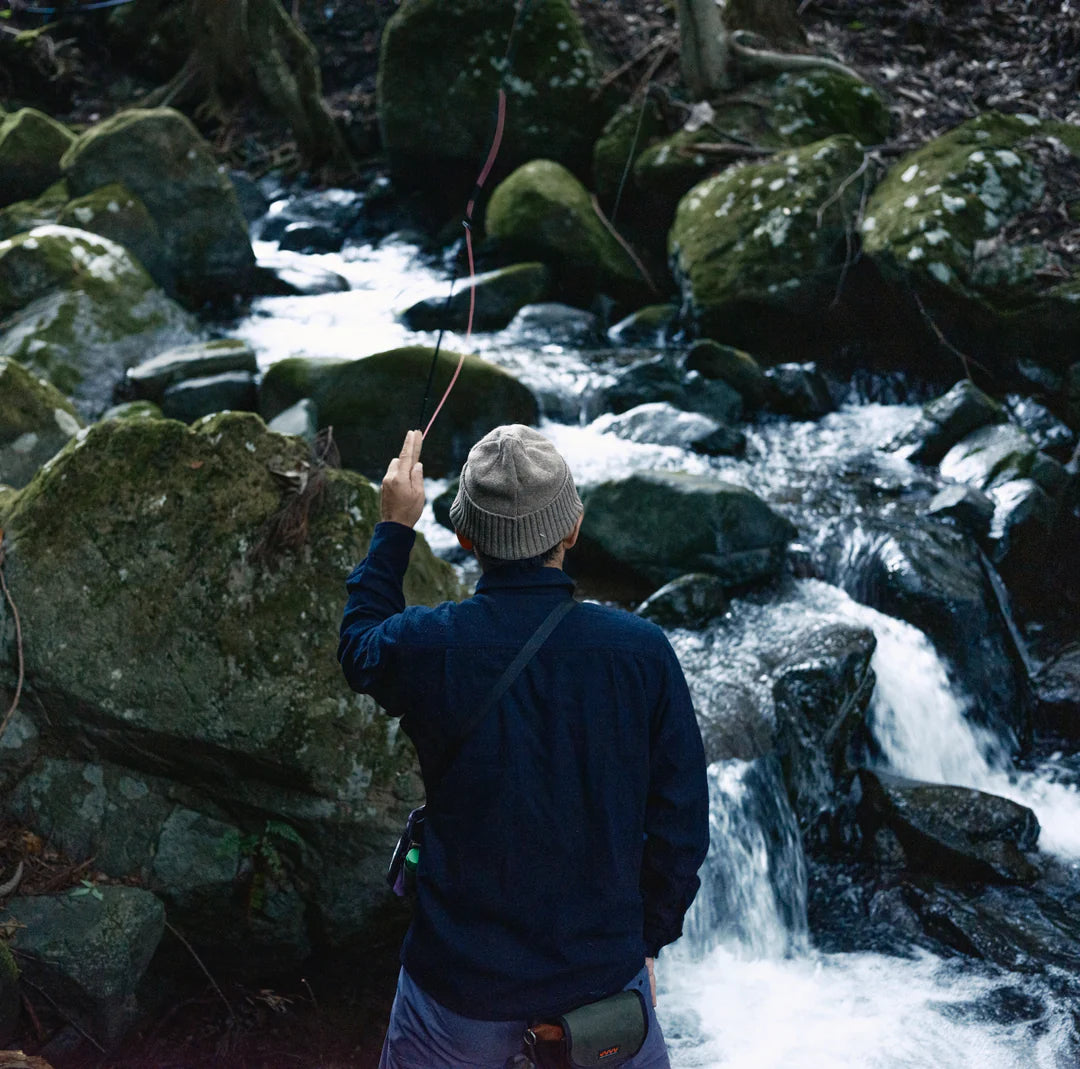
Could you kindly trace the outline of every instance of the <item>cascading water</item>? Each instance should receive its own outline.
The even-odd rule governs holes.
[[[817,952],[807,931],[807,869],[797,827],[773,757],[718,762],[710,768],[712,847],[683,939],[659,957],[660,1013],[675,1069],[1076,1069],[1080,1056],[1074,1009],[1038,979],[911,949],[904,955]],[[734,684],[767,700],[769,667],[758,654],[770,631],[778,643],[792,642],[809,619],[831,618],[872,628],[878,642],[872,665],[878,679],[869,718],[883,760],[893,771],[915,778],[973,786],[1015,799],[1035,809],[1043,829],[1039,846],[1074,865],[1080,857],[1080,794],[1057,779],[1057,764],[1023,774],[1011,770],[1001,740],[965,717],[967,697],[955,687],[928,639],[915,628],[858,604],[836,587],[811,579],[789,583],[781,599],[737,601],[722,622],[701,633],[670,633],[697,701]],[[619,368],[615,355],[531,342],[507,333],[473,337],[471,349],[513,372],[536,392],[549,418],[542,427],[566,456],[578,482],[584,485],[650,467],[713,475],[753,490],[808,533],[873,506],[850,489],[855,483],[887,502],[914,488],[933,490],[933,482],[904,460],[874,450],[913,419],[914,406],[853,403],[815,423],[764,420],[747,427],[746,457],[704,457],[680,448],[627,441],[610,434],[595,399]],[[253,343],[263,368],[287,356],[355,357],[405,344],[431,344],[435,335],[409,332],[392,314],[447,285],[408,245],[387,241],[378,248],[351,246],[340,255],[292,258],[340,273],[352,289],[322,296],[264,299],[230,332]],[[454,554],[454,539],[435,525],[429,508],[422,526],[437,551]],[[443,347],[452,351],[461,340],[448,333]]]

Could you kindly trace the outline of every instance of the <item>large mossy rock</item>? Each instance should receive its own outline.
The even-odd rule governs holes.
[[[740,487],[706,477],[664,472],[639,472],[625,479],[598,484],[585,492],[586,512],[581,534],[581,551],[591,568],[625,571],[659,587],[687,572],[702,572],[718,576],[729,588],[764,581],[778,574],[784,562],[787,546],[796,534],[794,527],[751,492]]]
[[[108,239],[71,228],[49,224],[0,243],[0,315],[6,315],[6,329],[0,337],[0,357],[14,358],[40,373],[90,412],[105,408],[127,366],[155,352],[191,338],[196,326],[192,318],[155,286],[151,278],[126,250]]]
[[[135,993],[165,930],[165,913],[161,901],[141,888],[105,885],[92,890],[80,888],[75,892],[15,898],[7,903],[4,916],[15,928],[12,944],[22,960],[23,975],[40,990],[45,991],[63,1014],[108,1043],[115,1043],[135,1020]]]
[[[681,283],[684,307],[693,326],[704,335],[766,355],[789,355],[792,337],[799,337],[805,352],[821,345],[823,311],[834,296],[846,254],[846,237],[862,196],[860,182],[850,180],[862,163],[864,153],[852,137],[839,136],[714,176],[692,189],[680,202],[668,242],[674,272]]]
[[[60,160],[73,141],[75,136],[68,129],[45,114],[32,108],[25,108],[0,120],[0,207],[38,196],[61,177]]]
[[[378,119],[383,142],[395,171],[410,180],[429,185],[461,179],[460,196],[466,195],[493,140],[495,107],[503,75],[507,43],[515,17],[514,6],[482,0],[405,0],[383,30],[377,86]],[[533,0],[523,8],[514,33],[513,67],[505,81],[507,116],[497,161],[502,174],[536,157],[550,157],[584,175],[592,146],[607,116],[596,100],[597,79],[596,64],[570,0]]]
[[[434,354],[428,347],[413,346],[379,353],[353,362],[289,358],[270,367],[262,383],[260,411],[269,420],[303,398],[315,401],[321,425],[331,427],[344,465],[380,479],[420,409]],[[466,356],[457,381],[424,446],[422,461],[427,475],[437,477],[457,472],[473,444],[495,427],[507,423],[535,424],[539,416],[537,403],[531,392],[507,372],[473,356]],[[449,384],[458,364],[458,354],[440,351],[432,383],[426,419]]]
[[[165,254],[164,241],[160,230],[143,203],[120,183],[111,183],[86,195],[69,201],[60,213],[57,221],[62,225],[78,228],[107,238],[126,248],[148,272],[158,285],[168,289],[173,284],[173,275]]]
[[[255,262],[247,227],[233,186],[193,124],[178,112],[168,108],[123,111],[81,134],[64,156],[61,164],[72,195],[80,198],[114,182],[122,185],[143,202],[162,235],[165,260],[173,274],[177,293],[193,305],[248,289]]]
[[[896,162],[868,200],[861,227],[864,254],[897,290],[914,289],[946,338],[962,351],[976,351],[1010,370],[1016,359],[1034,354],[1041,363],[1063,366],[1075,358],[1077,333],[1080,329],[1080,273],[1057,253],[1025,234],[1024,217],[1066,200],[1080,170],[1080,127],[991,112],[972,119]]]
[[[254,414],[227,414],[203,421],[194,429],[169,420],[111,420],[94,425],[21,491],[0,496],[0,522],[8,542],[6,578],[21,615],[33,712],[48,729],[49,741],[26,787],[14,786],[6,798],[32,797],[25,816],[71,822],[72,783],[79,780],[104,805],[111,847],[103,852],[121,877],[148,866],[190,916],[207,918],[193,935],[200,944],[221,942],[221,918],[236,915],[211,906],[225,886],[193,870],[186,891],[179,863],[162,872],[162,837],[168,831],[176,857],[207,849],[214,828],[229,840],[229,826],[244,832],[229,857],[273,856],[259,845],[267,838],[303,875],[282,882],[282,893],[249,904],[264,920],[247,930],[264,950],[299,947],[297,924],[310,942],[357,937],[386,892],[381,870],[416,790],[414,754],[395,724],[345,684],[335,658],[346,575],[364,554],[378,515],[377,493],[367,480],[349,471],[325,470],[321,499],[312,504],[300,545],[284,543],[282,510],[312,471],[307,443],[270,433]],[[459,594],[453,570],[433,557],[421,538],[404,582],[408,601],[434,603]],[[0,608],[0,679],[12,679],[15,654],[12,621]],[[88,754],[114,768],[62,776],[55,762],[85,762]],[[37,799],[46,779],[63,795],[50,806]],[[209,830],[193,816],[177,824],[177,805],[218,823]],[[123,775],[135,782],[124,805]],[[151,806],[148,791],[169,804]]]
[[[589,193],[577,178],[559,163],[547,158],[534,160],[517,169],[495,189],[488,204],[485,225],[489,237],[510,249],[549,263],[572,298],[587,301],[599,290],[624,298],[644,296],[645,281],[632,259],[603,223],[592,205]]]
[[[891,120],[881,94],[866,83],[839,72],[822,69],[781,75],[773,81],[756,81],[729,99],[722,97],[712,100],[708,122],[696,113],[682,129],[647,146],[635,158],[632,171],[633,188],[639,199],[665,224],[670,223],[680,198],[696,185],[725,167],[730,159],[697,147],[722,143],[754,146],[767,149],[797,148],[843,134],[866,146],[882,143],[887,137]]]
[[[24,486],[44,463],[60,450],[82,425],[70,401],[50,384],[38,378],[17,362],[0,357],[0,483],[16,488]]]
[[[917,870],[928,871],[946,879],[998,882],[1032,882],[1040,873],[1022,852],[1035,850],[1040,830],[1034,811],[1013,801],[970,788],[918,782],[864,769],[860,774],[865,810],[865,830],[870,838],[882,823],[893,831],[902,846],[908,865]]]

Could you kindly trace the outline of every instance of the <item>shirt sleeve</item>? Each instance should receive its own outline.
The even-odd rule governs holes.
[[[650,760],[650,785],[646,808],[641,884],[644,906],[644,939],[647,955],[655,957],[662,947],[676,940],[682,933],[683,920],[701,884],[697,874],[709,847],[709,804],[704,747],[689,691],[676,655],[665,639],[668,655],[665,684],[653,723]]]
[[[348,595],[341,625],[338,658],[348,683],[355,691],[372,695],[393,716],[404,712],[399,691],[400,675],[395,666],[396,619],[406,608],[402,584],[415,538],[415,530],[394,522],[381,522],[376,525],[367,555],[348,577],[346,584]]]

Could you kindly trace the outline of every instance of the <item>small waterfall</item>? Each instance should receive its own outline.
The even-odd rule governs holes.
[[[722,944],[738,956],[749,958],[776,958],[805,950],[807,938],[806,904],[807,874],[799,833],[774,757],[751,762],[734,760],[716,763],[709,770],[710,804],[710,851],[701,872],[702,886],[684,926],[690,952],[699,958]]]
[[[1056,780],[1053,768],[1027,772],[1013,770],[1003,741],[987,729],[972,723],[965,715],[970,700],[949,677],[943,663],[926,636],[915,627],[857,603],[835,589],[838,610],[874,630],[878,645],[871,664],[878,680],[868,718],[888,769],[909,778],[971,787],[1011,799],[1034,810],[1041,824],[1040,849],[1067,859],[1080,859],[1080,790]]]

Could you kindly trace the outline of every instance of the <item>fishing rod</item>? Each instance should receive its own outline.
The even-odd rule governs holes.
[[[488,155],[468,200],[462,223],[465,233],[464,237],[470,281],[475,278],[474,252],[472,243],[473,213],[477,201],[496,160],[504,133],[507,104],[506,86],[512,73],[518,30],[530,0],[518,0],[508,37],[506,52],[503,59],[502,82],[499,87],[495,130]],[[437,338],[417,425],[422,426],[445,329],[441,327]],[[464,363],[465,355],[462,351],[450,382],[422,433],[425,439],[457,381]],[[476,293],[474,284],[469,292],[469,306],[463,350],[471,337],[474,318]],[[457,278],[457,263],[460,258],[460,251],[455,257],[455,269],[445,307],[449,308]]]
[[[89,3],[79,3],[58,7],[46,7],[17,4],[9,0],[8,7],[11,11],[42,15],[64,15],[111,8],[120,6],[134,2],[134,0],[95,0]]]

